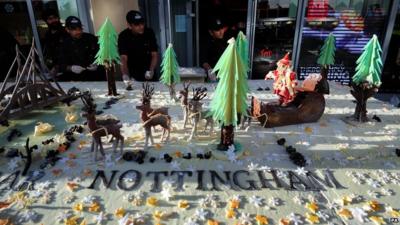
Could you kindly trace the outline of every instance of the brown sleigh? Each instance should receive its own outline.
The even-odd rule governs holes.
[[[324,113],[325,105],[325,101],[324,97],[322,93],[304,91],[306,92],[299,92],[296,96],[294,100],[287,106],[281,106],[276,103],[264,103],[259,100],[256,97],[252,96],[251,105],[251,113],[253,118],[257,118],[261,125],[267,128],[290,125],[304,123],[310,123],[318,121]]]

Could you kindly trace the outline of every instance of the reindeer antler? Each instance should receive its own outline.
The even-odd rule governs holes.
[[[146,102],[150,102],[151,99],[153,94],[154,94],[154,85],[149,86],[148,82],[146,82],[142,84],[143,91],[142,92],[142,103]]]
[[[90,91],[87,91],[82,94],[81,99],[84,105],[85,106],[81,109],[87,112],[92,112],[96,110],[96,103],[95,105],[94,100],[91,95]]]
[[[206,97],[207,93],[207,88],[205,87],[196,87],[198,88],[193,88],[193,97],[192,99],[196,101],[199,101]]]
[[[191,81],[187,81],[189,82],[184,82],[183,84],[183,88],[187,91],[188,91],[190,84],[191,86]]]

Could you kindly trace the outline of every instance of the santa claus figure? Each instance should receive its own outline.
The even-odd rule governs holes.
[[[265,76],[265,80],[270,79],[274,79],[273,89],[275,94],[279,95],[279,104],[283,106],[288,105],[294,98],[296,93],[295,88],[297,86],[296,73],[293,72],[291,68],[291,62],[289,58],[289,52],[284,57],[277,62],[277,70],[271,71]]]

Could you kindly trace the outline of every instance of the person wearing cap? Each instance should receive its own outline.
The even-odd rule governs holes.
[[[293,101],[296,93],[297,80],[296,79],[296,73],[292,71],[291,66],[291,61],[289,58],[289,52],[284,57],[277,62],[277,70],[271,71],[265,76],[265,80],[270,79],[274,79],[273,87],[274,93],[278,95],[279,99],[279,105],[286,106],[292,101]]]
[[[96,37],[91,34],[83,32],[80,19],[74,16],[69,16],[66,20],[65,26],[68,34],[63,43],[60,53],[60,58],[59,56],[61,70],[63,73],[59,80],[81,80],[86,81],[105,80],[105,74],[103,69],[94,64],[96,54],[99,48]]]
[[[155,35],[152,29],[145,27],[145,21],[143,15],[137,11],[131,10],[126,14],[127,26],[129,27],[120,33],[118,39],[118,47],[121,60],[121,70],[125,84],[127,85],[127,90],[132,90],[132,79],[138,81],[155,80],[154,73],[158,60],[158,47]]]
[[[49,8],[43,12],[42,17],[45,22],[46,22],[48,29],[46,32],[42,43],[43,47],[43,53],[45,61],[46,66],[49,68],[51,73],[55,75],[57,72],[58,57],[63,41],[67,36],[67,33],[61,23],[58,12],[56,9]]]
[[[213,68],[216,64],[220,57],[223,53],[228,45],[226,35],[227,27],[220,18],[213,18],[209,24],[209,30],[210,38],[205,51],[207,51],[203,54],[202,65],[208,75],[207,79],[210,81],[216,81],[216,74],[212,72]]]

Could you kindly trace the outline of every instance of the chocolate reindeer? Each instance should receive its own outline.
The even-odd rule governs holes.
[[[89,129],[92,136],[92,140],[91,151],[95,153],[94,160],[97,161],[97,154],[98,148],[103,157],[105,156],[104,150],[101,139],[103,137],[108,137],[110,134],[114,140],[113,149],[115,153],[120,142],[120,153],[122,156],[124,144],[124,138],[121,134],[120,128],[121,130],[122,125],[115,123],[114,121],[109,123],[104,123],[101,125],[97,123],[96,118],[96,105],[93,100],[91,96],[90,92],[86,92],[85,94],[81,96],[82,102],[83,100],[84,106],[82,116],[87,117],[87,125]]]
[[[210,135],[213,131],[214,122],[211,115],[208,115],[208,111],[202,111],[202,107],[203,103],[199,101],[206,97],[207,93],[207,89],[204,87],[199,87],[195,89],[193,87],[193,97],[189,102],[189,119],[191,119],[192,123],[192,129],[191,134],[189,138],[189,140],[190,140],[194,139],[192,138],[197,135],[197,128],[198,124],[201,119],[205,119],[206,120],[206,124],[204,129],[204,133],[206,130],[209,123],[210,125]]]
[[[171,124],[171,118],[168,114],[168,107],[162,107],[155,109],[151,108],[151,99],[154,92],[154,86],[151,86],[146,83],[143,84],[142,100],[142,104],[137,106],[136,105],[136,109],[140,110],[141,112],[140,116],[143,123],[143,126],[145,130],[145,148],[147,148],[149,139],[152,145],[154,144],[151,128],[160,125],[163,129],[163,134],[160,141],[163,141],[166,133],[167,133],[166,141],[168,141],[170,136]]]
[[[151,116],[159,114],[168,115],[168,107],[163,107],[157,108],[155,109],[151,108],[151,100],[152,96],[154,93],[154,86],[150,86],[147,82],[145,83],[143,83],[142,88],[143,86],[142,97],[142,105],[147,105],[145,106],[149,108],[148,111],[148,116]]]
[[[183,128],[185,129],[188,121],[189,109],[188,97],[189,93],[189,87],[191,83],[192,82],[185,83],[187,82],[183,83],[183,87],[184,89],[179,91],[179,97],[181,101],[181,105],[183,112],[184,120],[184,124]]]

